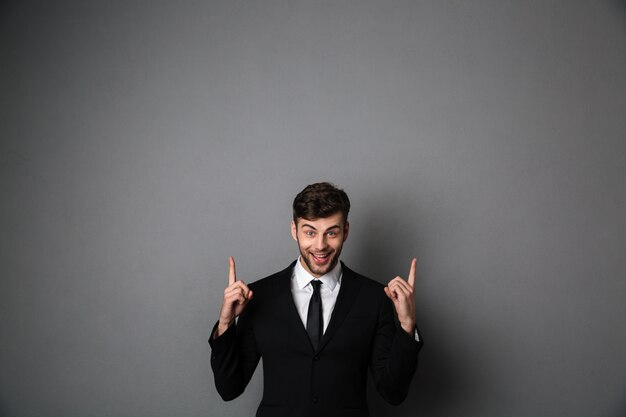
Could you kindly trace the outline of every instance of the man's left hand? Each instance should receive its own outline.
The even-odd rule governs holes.
[[[409,334],[413,335],[415,330],[416,318],[414,291],[416,264],[416,259],[414,258],[411,263],[408,280],[406,280],[399,276],[392,279],[384,289],[385,293],[393,302],[401,327]]]

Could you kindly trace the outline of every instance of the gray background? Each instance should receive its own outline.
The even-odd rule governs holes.
[[[342,258],[348,265],[383,282],[408,271],[410,259],[418,256],[417,315],[426,342],[418,374],[405,404],[390,408],[372,391],[370,405],[375,416],[516,416],[620,417],[626,415],[626,163],[626,3],[622,1],[258,1],[120,2],[87,0],[3,2],[0,8],[0,416],[251,416],[261,396],[260,371],[243,396],[231,403],[222,403],[215,390],[209,365],[208,329],[216,319],[227,278],[227,256],[237,257],[239,277],[250,282],[286,266],[298,254],[289,233],[290,205],[295,194],[312,181],[331,180],[347,190],[353,202],[351,235]]]

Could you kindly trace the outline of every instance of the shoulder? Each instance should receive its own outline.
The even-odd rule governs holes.
[[[360,289],[360,291],[369,294],[378,295],[376,296],[384,295],[384,290],[385,285],[375,280],[352,270],[342,263],[343,273],[343,280],[350,280],[354,282]]]
[[[352,296],[355,302],[352,309],[362,315],[367,316],[385,315],[389,314],[391,306],[390,301],[384,290],[385,285],[375,280],[353,271],[343,264],[342,291],[344,290],[344,283],[346,292]]]
[[[291,278],[293,268],[295,264],[295,260],[286,268],[249,284],[250,289],[251,289],[256,293],[262,293],[267,291],[271,291],[277,287],[277,286],[282,287],[285,283],[289,283]]]

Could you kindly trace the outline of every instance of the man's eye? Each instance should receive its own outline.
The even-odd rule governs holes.
[[[314,232],[310,231],[306,231],[305,234],[307,236],[313,236],[314,234]]]
[[[328,236],[333,237],[337,236],[336,235],[336,232],[328,232]]]

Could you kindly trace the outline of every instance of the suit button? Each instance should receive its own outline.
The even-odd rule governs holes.
[[[319,361],[319,359],[320,359],[318,355],[317,355],[313,357],[314,361]]]
[[[313,397],[312,400],[313,403],[318,403],[318,401],[319,401],[317,397]]]

